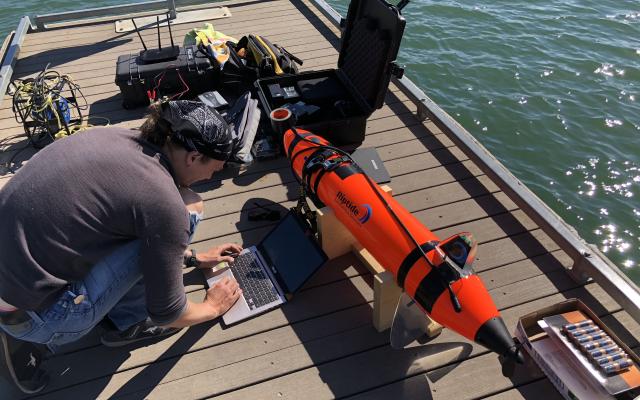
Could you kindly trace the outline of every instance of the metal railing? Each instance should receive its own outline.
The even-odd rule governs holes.
[[[21,19],[16,30],[12,34],[13,36],[8,45],[4,54],[0,54],[0,58],[2,62],[0,65],[0,106],[2,103],[12,78],[13,72],[25,36],[31,26],[30,20],[28,16],[21,17]]]
[[[76,24],[80,24],[84,22],[96,22],[96,18],[101,18],[101,21],[106,21],[118,19],[125,15],[139,17],[158,14],[160,12],[169,12],[171,20],[175,18],[178,9],[196,5],[214,4],[216,1],[198,0],[154,0],[150,1],[128,4],[57,13],[34,16],[35,29],[39,31],[45,30],[62,26],[68,26],[69,23]]]

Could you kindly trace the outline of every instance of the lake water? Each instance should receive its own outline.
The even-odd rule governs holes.
[[[625,0],[568,0],[563,2],[528,0],[426,1],[411,1],[403,11],[407,24],[399,62],[406,65],[406,74],[446,111],[452,115],[520,179],[581,234],[585,240],[596,245],[637,283],[640,279],[640,2]],[[69,1],[1,0],[0,33],[3,37],[16,27],[20,16],[79,9],[83,8],[128,3],[120,0],[105,0],[88,3]],[[330,4],[345,15],[348,1],[330,0]]]

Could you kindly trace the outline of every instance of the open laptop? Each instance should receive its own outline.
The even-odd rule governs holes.
[[[234,276],[243,291],[243,295],[239,299],[223,316],[224,323],[229,325],[251,317],[271,309],[286,302],[327,260],[327,256],[316,241],[310,229],[295,213],[290,211],[267,235],[258,245],[246,248],[238,255],[228,269],[221,273],[208,279],[207,282],[210,287],[225,276]]]

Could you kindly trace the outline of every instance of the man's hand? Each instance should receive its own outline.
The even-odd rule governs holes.
[[[196,257],[200,264],[197,268],[204,269],[211,268],[221,262],[225,261],[230,263],[234,261],[234,257],[244,249],[240,245],[233,243],[227,243],[216,247],[214,247],[203,253],[197,253]]]
[[[214,284],[211,288],[207,290],[203,303],[194,303],[187,299],[187,306],[178,319],[167,326],[179,328],[195,325],[218,317],[225,313],[238,299],[242,292],[236,280],[230,277],[224,277]]]
[[[228,277],[224,277],[207,290],[204,301],[213,311],[217,317],[223,314],[235,304],[242,292],[236,280]]]

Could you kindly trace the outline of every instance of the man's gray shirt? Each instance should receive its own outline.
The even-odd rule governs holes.
[[[187,306],[181,271],[183,253],[188,244],[189,228],[188,214],[172,176],[170,164],[157,147],[137,138],[138,132],[114,128],[95,128],[57,141],[37,153],[0,191],[0,298],[19,309],[38,311],[53,303],[69,283],[81,280],[97,262],[126,243],[139,238],[141,245],[139,264],[142,272],[149,315],[157,324],[167,324],[175,321]]]

